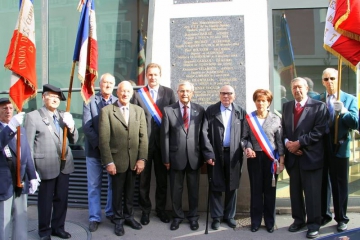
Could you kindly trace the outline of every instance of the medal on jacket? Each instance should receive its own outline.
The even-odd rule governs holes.
[[[11,151],[10,150],[7,144],[4,148],[4,152],[6,156],[6,157],[11,159],[12,157]]]

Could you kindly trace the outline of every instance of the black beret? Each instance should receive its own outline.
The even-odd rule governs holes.
[[[0,98],[0,104],[9,103],[10,103],[10,102],[9,98]]]
[[[46,85],[43,85],[43,93],[47,92],[48,91],[54,92],[58,94],[60,98],[61,101],[65,101],[66,99],[61,89],[52,85],[48,84],[44,84]]]

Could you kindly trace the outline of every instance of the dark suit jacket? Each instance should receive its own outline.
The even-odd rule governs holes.
[[[238,188],[243,160],[243,152],[241,144],[241,136],[246,115],[246,111],[236,104],[232,104],[233,109],[231,121],[230,162],[231,168],[230,170],[231,176],[224,176],[223,149],[223,136],[225,131],[220,108],[220,102],[208,107],[206,111],[206,121],[204,125],[208,130],[208,136],[214,151],[209,154],[205,151],[205,160],[210,159],[215,159],[216,163],[214,167],[212,182],[213,183],[212,188],[213,191],[220,191],[224,192],[227,188],[225,178],[230,177],[230,191]]]
[[[99,144],[102,163],[107,166],[110,163],[115,163],[117,173],[122,173],[128,170],[129,166],[132,170],[134,168],[137,160],[147,158],[148,150],[148,140],[146,126],[145,114],[142,108],[133,104],[129,104],[129,120],[127,125],[121,112],[117,101],[113,104],[102,108],[99,121]]]
[[[303,153],[303,155],[299,156],[292,154],[285,148],[285,164],[286,168],[291,168],[293,165],[296,159],[299,159],[299,165],[302,170],[315,170],[323,167],[324,160],[323,135],[325,132],[327,122],[326,111],[326,105],[322,102],[308,98],[307,102],[299,119],[297,126],[294,126],[294,110],[295,102],[294,100],[284,103],[282,111],[283,142],[286,138],[291,141],[295,141],[299,140],[300,145],[300,149]]]
[[[99,143],[99,116],[100,112],[103,107],[102,97],[100,92],[96,93],[91,99],[91,100],[87,105],[84,101],[83,110],[83,117],[82,122],[83,130],[85,137],[85,154],[87,157],[100,158]],[[111,98],[111,103],[115,103],[118,98],[112,95]]]
[[[0,150],[1,148],[0,157],[0,201],[4,201],[10,198],[14,194],[12,175],[9,168],[6,157],[3,150],[7,144],[10,150],[11,150],[14,169],[16,169],[16,157],[17,159],[16,150],[16,141],[14,142],[10,141],[17,135],[7,126],[3,129],[1,122],[0,125]],[[23,180],[26,173],[25,181],[26,180],[36,179],[36,175],[33,160],[31,157],[31,152],[27,140],[25,130],[24,128],[21,128],[20,142],[21,148],[21,156],[20,179]],[[24,184],[23,193],[28,193],[28,184]]]
[[[348,111],[348,112],[344,114],[340,114],[338,124],[338,140],[344,140],[335,156],[342,158],[346,158],[350,157],[350,139],[351,141],[350,130],[359,128],[359,115],[357,103],[357,99],[353,96],[340,90],[340,101],[343,102],[344,106]],[[322,101],[326,103],[326,93],[323,93],[313,98]],[[334,142],[335,124],[331,127],[331,133],[330,140],[332,144]]]
[[[37,172],[39,173],[41,179],[55,179],[60,173],[61,155],[61,151],[63,139],[63,130],[65,126],[63,122],[63,111],[58,111],[59,115],[60,133],[54,132],[55,126],[53,120],[45,106],[41,108],[46,116],[43,119],[38,110],[36,110],[26,114],[25,122],[24,126],[26,130],[28,141],[35,164]],[[78,132],[76,128],[72,134],[68,129],[67,137],[68,141],[66,141],[66,163],[65,167],[61,172],[64,174],[71,174],[74,170],[74,165],[72,152],[69,146],[69,143],[73,144],[77,142],[78,138]],[[47,127],[51,125],[51,130]]]
[[[160,148],[160,126],[157,125],[148,109],[144,103],[138,92],[139,91],[136,91],[132,100],[132,103],[139,106],[143,108],[145,113],[147,125],[147,130],[149,141],[149,151]],[[157,97],[156,104],[161,112],[163,112],[164,107],[172,104],[176,102],[175,96],[173,90],[167,87],[161,86],[159,86]]]
[[[203,123],[205,116],[205,111],[203,107],[197,104],[191,102],[190,113],[190,120],[188,132],[187,134],[184,126],[181,112],[179,102],[173,104],[164,108],[164,113],[161,126],[161,136],[160,134],[162,158],[163,163],[170,163],[170,168],[176,170],[184,170],[189,160],[190,167],[194,170],[196,170],[200,168],[204,162],[202,152],[212,150],[212,148],[208,141],[206,141],[207,137],[207,133],[206,129],[203,129]]]

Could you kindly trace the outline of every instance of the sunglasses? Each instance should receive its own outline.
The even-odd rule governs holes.
[[[337,78],[334,77],[329,77],[331,78],[323,78],[324,81],[328,81],[329,79],[333,81]]]

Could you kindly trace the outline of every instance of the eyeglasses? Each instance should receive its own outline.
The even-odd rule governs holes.
[[[192,92],[191,90],[178,90],[178,92],[180,92],[182,94],[187,93],[188,94]]]
[[[329,79],[333,81],[337,78],[334,77],[329,77],[331,78],[323,78],[324,81],[328,81]]]
[[[231,96],[233,93],[234,92],[221,92],[219,93],[223,96],[227,95]]]

